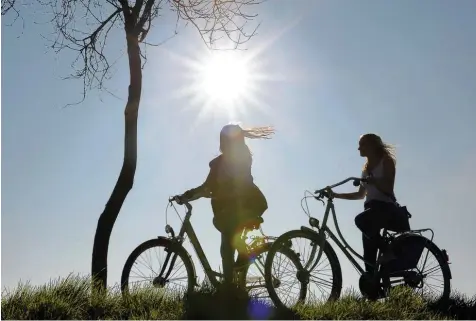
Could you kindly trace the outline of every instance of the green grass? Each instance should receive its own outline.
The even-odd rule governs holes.
[[[21,284],[12,291],[2,291],[1,319],[158,319],[476,319],[476,297],[471,299],[460,295],[454,295],[450,301],[443,305],[438,305],[425,302],[408,290],[395,290],[385,302],[370,302],[362,299],[356,294],[349,293],[343,296],[339,301],[325,304],[300,306],[295,311],[281,312],[252,299],[235,299],[228,305],[224,295],[206,289],[187,298],[175,297],[165,299],[156,291],[142,291],[133,293],[128,299],[124,299],[117,288],[109,289],[105,296],[91,298],[90,279],[71,276],[67,278],[55,280],[44,286],[34,287],[27,284]]]

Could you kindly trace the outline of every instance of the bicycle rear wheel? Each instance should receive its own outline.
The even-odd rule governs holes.
[[[274,304],[278,306],[281,301],[278,296],[278,304],[276,304],[276,297],[273,299],[270,295],[266,286],[265,273],[265,262],[272,243],[264,243],[264,244],[255,249],[254,250],[250,257],[250,262],[241,269],[239,270],[238,279],[238,283],[240,287],[246,289],[250,297],[271,305]],[[306,293],[306,284],[299,283],[296,290],[292,293],[289,291],[285,293],[288,297],[292,295],[296,296],[295,301],[304,300]],[[283,248],[281,252],[297,269],[300,264],[299,257],[289,249]],[[280,282],[279,286],[287,287],[290,288],[295,281],[294,277],[287,281],[283,277],[279,278],[275,277],[275,283]]]
[[[129,256],[123,268],[121,279],[121,291],[123,295],[127,295],[134,291],[148,289],[156,289],[164,295],[170,295],[174,296],[192,292],[195,285],[195,272],[193,264],[187,251],[181,245],[175,244],[169,240],[162,238],[157,238],[146,241],[138,246]],[[146,271],[135,272],[141,268]]]
[[[448,262],[448,257],[445,251],[440,250],[436,244],[422,235],[416,234],[405,234],[396,238],[390,246],[397,255],[397,259],[389,262],[381,267],[381,271],[387,274],[390,279],[390,283],[407,286],[413,289],[417,294],[430,301],[436,302],[441,301],[445,301],[449,299],[451,289],[450,282],[452,277]]]
[[[270,296],[278,307],[287,308],[293,307],[300,303],[304,303],[308,301],[315,303],[319,301],[323,302],[334,300],[340,297],[342,286],[342,275],[340,263],[335,252],[328,242],[325,243],[322,255],[317,263],[316,261],[319,250],[318,244],[320,240],[318,234],[300,230],[292,230],[281,235],[272,245],[268,253],[265,265],[265,272],[266,284]],[[299,267],[288,275],[306,286],[305,295],[299,301],[292,304],[286,304],[278,298],[272,277],[273,265],[276,261],[281,261],[280,252],[290,251],[298,256],[300,262],[294,266]],[[300,240],[306,241],[310,243],[311,249],[302,249],[294,246]],[[316,290],[320,291],[322,295],[317,295]],[[328,293],[323,293],[325,289],[328,289]],[[323,277],[330,279],[326,281]],[[306,254],[311,254],[308,258]]]

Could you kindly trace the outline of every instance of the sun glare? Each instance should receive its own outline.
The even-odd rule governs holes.
[[[230,121],[239,121],[243,116],[262,112],[266,114],[272,111],[262,98],[266,93],[266,88],[262,85],[268,81],[273,81],[275,78],[263,71],[263,62],[259,60],[261,50],[250,51],[232,50],[206,50],[194,51],[195,57],[178,56],[172,53],[171,57],[178,60],[183,68],[183,83],[173,96],[184,101],[182,105],[185,110],[196,109],[196,116],[193,128],[205,118],[225,117]]]
[[[211,56],[205,61],[200,71],[199,79],[202,81],[202,86],[201,90],[212,100],[222,104],[231,104],[238,99],[242,98],[247,94],[248,84],[250,80],[250,71],[244,59],[237,59],[238,57],[229,53],[223,52]]]

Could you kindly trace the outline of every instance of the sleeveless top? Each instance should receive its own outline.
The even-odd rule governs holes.
[[[381,201],[390,203],[394,203],[394,200],[390,197],[381,192],[375,185],[369,184],[362,182],[362,186],[366,189],[366,196],[364,204],[366,204],[371,201]],[[370,175],[366,170],[362,171],[362,178],[366,178],[367,176],[371,176],[377,178],[383,177],[383,158],[378,164],[371,172]]]

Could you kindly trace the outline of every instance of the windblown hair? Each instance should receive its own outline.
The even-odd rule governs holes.
[[[238,124],[230,124],[225,126],[224,126],[220,134],[220,150],[222,153],[225,146],[230,146],[229,144],[245,147],[250,155],[251,156],[251,152],[245,142],[245,138],[252,139],[270,139],[275,132],[273,127],[269,126],[257,127],[253,127],[245,129],[241,128]]]
[[[271,137],[275,132],[273,127],[269,126],[265,126],[263,127],[254,127],[247,129],[242,129],[243,133],[244,138],[255,139],[270,139]]]
[[[396,165],[396,159],[395,148],[394,146],[383,141],[380,136],[377,135],[373,133],[369,133],[362,135],[361,138],[370,143],[371,146],[376,149],[378,153],[382,156],[386,156],[389,157]],[[367,170],[368,164],[368,159],[367,161],[364,165],[364,170]]]

